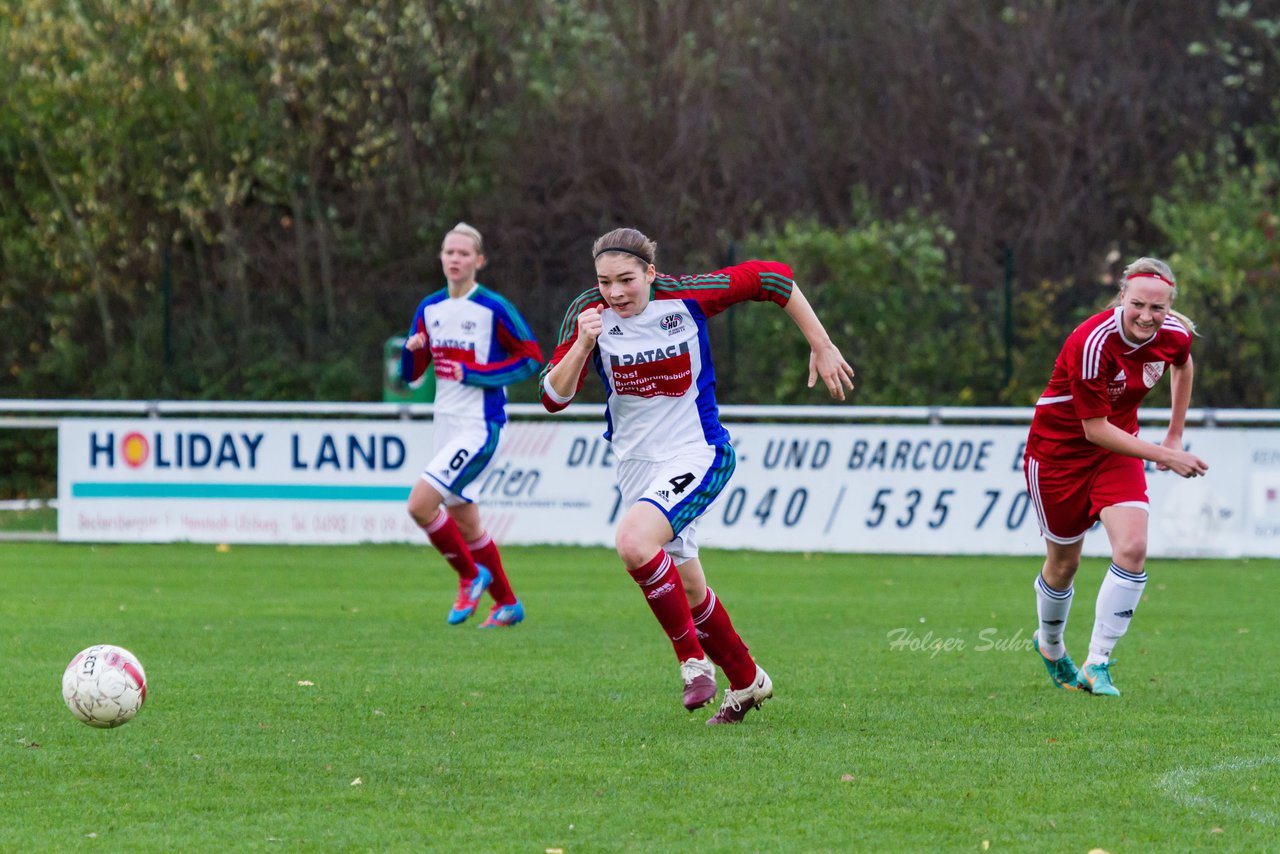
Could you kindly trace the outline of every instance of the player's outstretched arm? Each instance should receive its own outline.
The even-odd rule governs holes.
[[[784,310],[792,319],[805,337],[811,347],[808,386],[814,387],[818,378],[822,379],[833,399],[846,400],[846,391],[852,392],[854,371],[844,358],[839,349],[831,340],[824,327],[798,285],[793,285],[790,297]]]

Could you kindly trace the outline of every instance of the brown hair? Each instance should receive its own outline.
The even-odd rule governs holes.
[[[1177,296],[1177,286],[1176,279],[1169,265],[1160,259],[1145,256],[1137,259],[1125,267],[1121,276],[1120,291],[1112,301],[1110,306],[1117,306],[1121,304],[1128,279],[1137,276],[1149,275],[1167,282],[1173,289],[1171,300]],[[1177,318],[1193,336],[1196,332],[1196,325],[1187,316],[1170,308],[1169,314]]]
[[[593,245],[592,252],[593,258],[598,258],[605,253],[615,252],[633,256],[647,265],[655,265],[657,245],[655,241],[651,240],[638,230],[624,227],[612,230],[598,238]]]

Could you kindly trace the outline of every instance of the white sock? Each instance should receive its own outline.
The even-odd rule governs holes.
[[[1042,574],[1038,574],[1034,584],[1039,624],[1037,636],[1041,650],[1049,659],[1057,660],[1065,654],[1063,636],[1074,593],[1073,585],[1063,591],[1059,591],[1049,586],[1045,581]]]
[[[1107,662],[1116,643],[1126,632],[1140,599],[1147,580],[1146,572],[1135,574],[1122,569],[1113,562],[1110,566],[1098,594],[1093,632],[1085,665],[1099,664]]]

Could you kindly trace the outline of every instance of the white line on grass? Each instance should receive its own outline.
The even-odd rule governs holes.
[[[1204,776],[1227,772],[1235,772],[1280,763],[1280,756],[1268,756],[1259,758],[1234,760],[1200,768],[1178,768],[1162,776],[1157,786],[1175,800],[1193,809],[1212,810],[1265,824],[1275,824],[1280,816],[1273,810],[1245,809],[1195,791]]]

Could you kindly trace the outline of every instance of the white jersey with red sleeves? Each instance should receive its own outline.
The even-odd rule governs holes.
[[[1182,366],[1189,359],[1192,337],[1189,330],[1176,316],[1169,315],[1153,337],[1139,344],[1126,338],[1122,324],[1122,306],[1093,315],[1070,334],[1058,356],[1050,382],[1037,403],[1029,435],[1027,453],[1038,460],[1050,463],[1087,463],[1109,451],[1087,440],[1081,420],[1103,416],[1122,430],[1137,435],[1139,403],[1161,378],[1168,365]]]
[[[603,327],[590,361],[607,389],[606,434],[618,459],[661,460],[669,458],[674,449],[692,445],[720,445],[728,441],[728,435],[719,418],[707,325],[708,319],[736,302],[755,300],[787,305],[793,284],[790,267],[777,262],[751,261],[707,274],[676,278],[659,273],[650,290],[650,302],[642,313],[624,319],[607,306],[596,287],[580,295],[567,310],[556,350],[543,372],[542,402],[549,411],[558,411],[569,404],[549,396],[545,381],[546,372],[561,360],[577,338],[577,317],[590,306],[601,306]],[[586,373],[585,365],[574,392],[581,389]]]
[[[422,375],[434,359],[454,360],[463,366],[462,381],[438,378],[434,403],[437,411],[450,416],[494,423],[506,423],[504,386],[523,380],[536,372],[541,360],[541,352],[526,321],[508,300],[483,285],[476,284],[467,294],[452,299],[445,287],[424,298],[415,311],[408,334],[426,334],[429,346],[417,351],[402,350],[400,376],[409,383]]]

